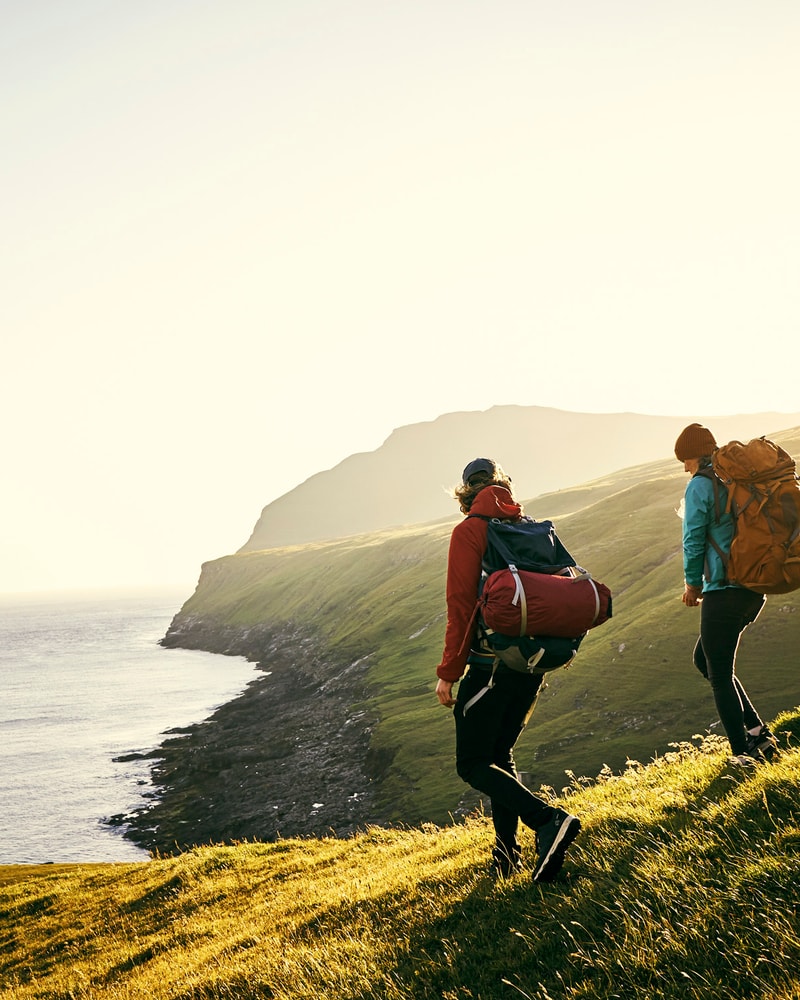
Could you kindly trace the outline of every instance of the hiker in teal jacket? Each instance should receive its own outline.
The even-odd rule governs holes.
[[[725,565],[719,552],[728,553],[734,533],[734,523],[732,515],[725,511],[727,500],[727,490],[721,482],[717,481],[717,503],[719,507],[719,522],[716,518],[715,497],[715,484],[705,470],[711,470],[711,461],[709,457],[699,466],[687,485],[684,498],[683,535],[683,553],[685,586],[697,596],[704,591],[720,590],[728,586]]]
[[[725,564],[735,532],[734,518],[727,510],[727,488],[713,473],[712,456],[717,446],[712,433],[700,424],[694,422],[682,431],[675,444],[675,455],[692,477],[686,487],[684,498],[683,527],[684,604],[689,607],[701,606],[700,634],[693,652],[693,663],[711,685],[718,714],[737,764],[752,765],[776,752],[775,737],[762,721],[735,672],[735,658],[742,631],[756,619],[765,603],[764,595],[728,582]]]

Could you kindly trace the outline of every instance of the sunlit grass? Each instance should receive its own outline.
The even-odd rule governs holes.
[[[304,839],[197,849],[182,855],[133,864],[69,866],[0,872],[22,880],[0,887],[0,995],[21,1000],[99,998],[271,998],[275,1000],[444,1000],[663,998],[697,999],[800,998],[800,936],[796,914],[800,889],[800,711],[774,720],[784,750],[778,760],[744,776],[731,769],[724,740],[708,736],[682,742],[648,765],[631,760],[622,773],[575,779],[559,799],[583,818],[583,833],[568,854],[563,878],[551,885],[536,886],[527,872],[499,884],[486,875],[492,833],[488,819],[477,814],[462,823],[397,830],[369,829],[349,839]],[[533,836],[525,831],[526,856],[533,857]]]

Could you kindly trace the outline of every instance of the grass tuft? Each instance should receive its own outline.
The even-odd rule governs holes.
[[[322,838],[200,847],[181,855],[132,864],[46,866],[0,870],[0,995],[18,1000],[88,1000],[92,998],[171,1000],[495,1000],[608,1000],[616,997],[735,1000],[751,997],[791,1000],[800,999],[800,932],[796,918],[800,880],[800,714],[800,710],[781,715],[772,723],[784,749],[777,760],[743,776],[730,768],[725,741],[711,735],[680,742],[646,765],[632,759],[620,774],[605,769],[594,779],[576,778],[554,799],[581,816],[584,826],[557,883],[532,884],[529,871],[497,884],[487,875],[492,825],[480,812],[450,825],[389,830],[372,827],[349,839]],[[533,834],[525,830],[526,855],[534,857]]]

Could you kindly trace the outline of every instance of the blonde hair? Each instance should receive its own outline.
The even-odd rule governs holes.
[[[470,483],[462,483],[453,488],[453,498],[458,500],[461,513],[468,514],[476,496],[488,486],[497,485],[506,488],[514,500],[512,481],[499,465],[495,464],[495,470],[494,475],[484,472],[477,473],[470,477]]]

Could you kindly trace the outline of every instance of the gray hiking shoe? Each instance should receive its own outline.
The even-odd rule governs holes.
[[[552,881],[562,868],[566,850],[580,832],[581,824],[579,818],[561,809],[556,809],[550,821],[536,831],[536,843],[538,858],[532,877],[534,882],[545,882]]]
[[[740,754],[729,757],[729,763],[732,768],[738,771],[747,771],[756,768],[763,760],[763,758],[759,759],[748,753]]]
[[[757,759],[760,757],[770,761],[778,752],[778,746],[776,738],[768,726],[763,725],[760,732],[756,735],[747,735],[746,754]]]

